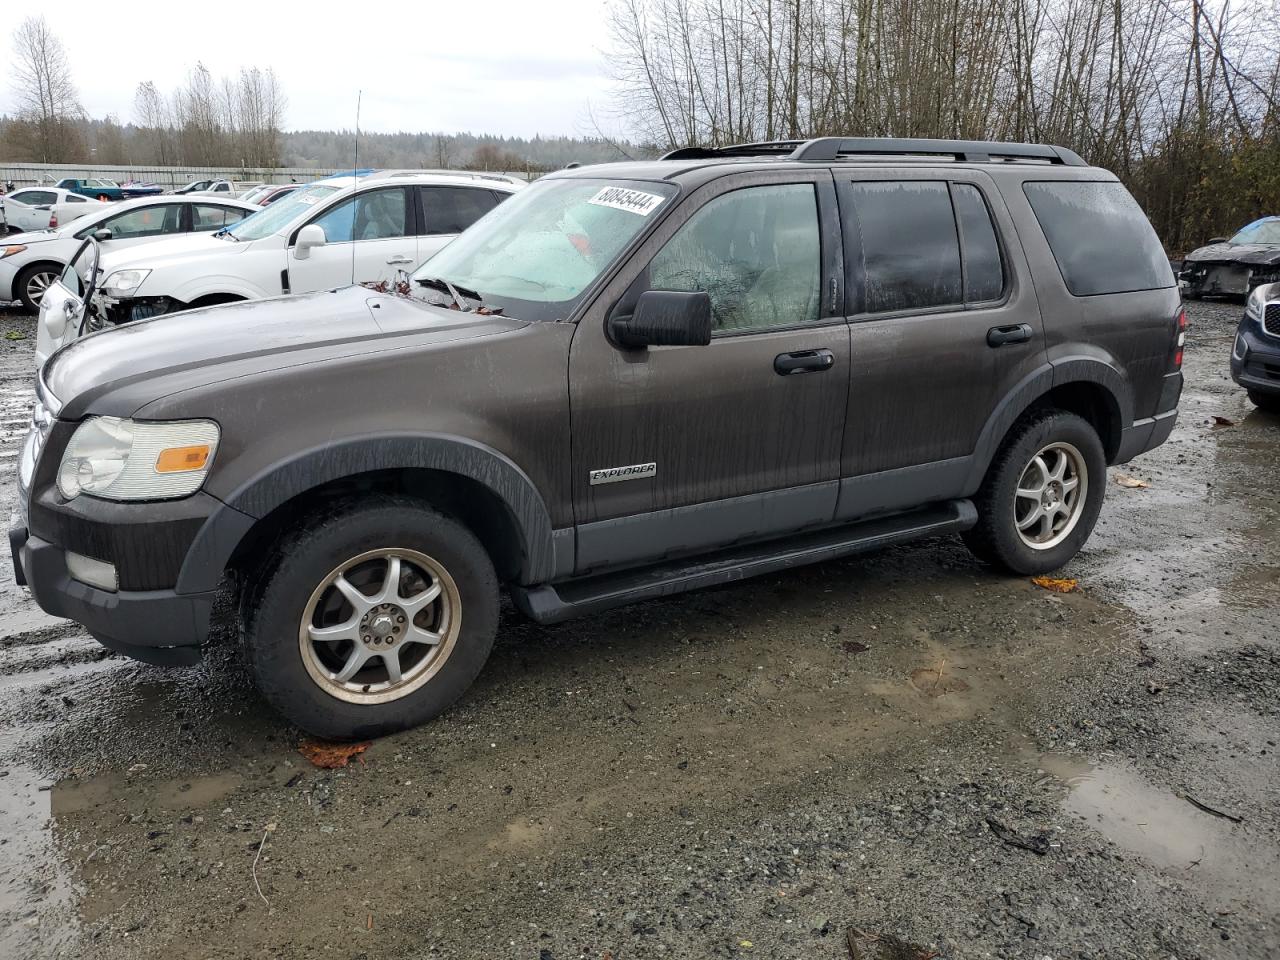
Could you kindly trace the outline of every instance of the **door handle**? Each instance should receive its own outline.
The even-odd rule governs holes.
[[[1029,324],[1023,323],[1021,324],[1001,326],[990,328],[987,333],[987,344],[991,347],[999,347],[1007,344],[1024,343],[1032,340],[1033,332]]]
[[[389,265],[400,265],[414,263],[413,259],[405,256],[396,256],[386,261]]]
[[[835,357],[830,349],[823,349],[800,351],[780,354],[775,357],[773,368],[778,375],[785,376],[809,372],[821,372],[829,369],[835,364]]]

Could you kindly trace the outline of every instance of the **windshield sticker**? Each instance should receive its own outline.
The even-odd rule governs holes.
[[[646,217],[664,201],[663,196],[617,187],[607,187],[602,189],[588,201],[589,203],[628,211]]]

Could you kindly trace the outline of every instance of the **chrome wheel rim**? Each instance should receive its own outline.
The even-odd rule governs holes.
[[[1088,492],[1088,471],[1083,455],[1074,445],[1064,442],[1055,442],[1045,446],[1031,458],[1020,477],[1014,497],[1014,524],[1021,541],[1033,549],[1044,550],[1057,546],[1070,535],[1079,521]]]
[[[361,704],[385,703],[408,696],[436,675],[452,653],[461,627],[461,600],[455,583],[441,563],[422,553],[401,547],[367,551],[336,566],[318,585],[307,602],[300,621],[298,637],[302,660],[309,675],[325,692],[341,700]]]
[[[43,296],[57,277],[57,273],[45,272],[39,272],[32,275],[26,286],[26,291],[29,299],[35,304],[39,304]]]

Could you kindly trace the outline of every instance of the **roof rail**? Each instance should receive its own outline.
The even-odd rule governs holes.
[[[1002,142],[915,138],[856,138],[824,137],[805,141],[795,140],[768,141],[715,148],[691,147],[678,149],[663,156],[663,160],[725,159],[739,157],[775,157],[801,161],[828,162],[844,158],[909,156],[947,158],[957,161],[985,163],[1024,160],[1033,160],[1068,166],[1088,166],[1081,157],[1069,149],[1051,145]]]

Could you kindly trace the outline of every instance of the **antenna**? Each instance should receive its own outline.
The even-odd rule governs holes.
[[[355,232],[359,202],[358,191],[360,183],[357,174],[359,168],[358,161],[358,149],[360,114],[362,95],[362,90],[358,90],[354,140],[353,145],[353,160],[352,175],[355,182],[355,190],[353,190],[353,201],[351,231],[351,284],[356,285],[356,239]]]

